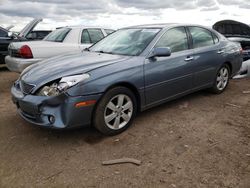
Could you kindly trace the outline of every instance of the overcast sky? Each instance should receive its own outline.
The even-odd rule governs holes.
[[[116,29],[117,28],[133,25],[152,23],[195,23],[210,26],[217,21],[224,19],[233,19],[250,24],[250,0],[0,0],[0,26],[5,27],[9,25],[15,25],[14,31],[18,31],[34,17],[38,18],[39,17],[44,18],[44,22],[39,25],[38,29],[42,28],[53,29],[60,26],[71,25],[104,26]]]

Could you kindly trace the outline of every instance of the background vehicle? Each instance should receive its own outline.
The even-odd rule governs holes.
[[[43,30],[33,31],[37,24],[43,20],[41,19],[34,19],[21,30],[20,33],[15,33],[11,32],[7,29],[0,27],[0,64],[4,64],[5,61],[4,60],[5,57],[8,53],[8,47],[11,42],[16,42],[30,40],[40,40],[44,38],[47,34],[51,32],[52,31],[47,30]]]
[[[128,128],[137,112],[144,110],[199,90],[210,88],[213,92],[218,94],[223,92],[229,83],[229,79],[239,71],[242,61],[240,44],[230,41],[215,31],[201,26],[193,25],[170,24],[166,25],[148,25],[131,27],[118,30],[81,53],[62,56],[32,65],[23,71],[20,77],[11,88],[13,99],[21,116],[28,121],[42,126],[54,128],[69,128],[92,124],[101,132],[108,135],[118,134]]]
[[[97,42],[106,36],[110,33],[114,31],[114,30],[95,27],[74,26],[76,27],[66,27],[60,28],[52,32],[41,41],[28,41],[23,42],[11,43],[9,47],[9,55],[5,59],[8,69],[12,71],[18,72],[22,72],[26,67],[30,65],[51,57],[59,55],[62,55],[73,52],[74,53],[79,53],[84,49],[91,46],[92,44]]]
[[[243,51],[243,59],[244,61],[250,59],[250,26],[249,26],[246,24],[239,22],[231,20],[224,20],[218,22],[213,25],[213,29],[214,29],[225,36],[226,37],[230,40],[235,42],[239,42],[241,44]]]
[[[250,77],[250,59],[248,60],[243,62],[242,65],[241,69],[240,70],[236,76],[233,78],[241,78]]]

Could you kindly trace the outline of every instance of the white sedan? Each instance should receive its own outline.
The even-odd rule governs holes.
[[[18,72],[22,72],[24,69],[30,65],[51,57],[59,55],[63,55],[69,53],[76,53],[80,52],[86,48],[97,42],[115,30],[92,27],[82,27],[79,26],[75,27],[64,27],[56,30],[52,32],[46,37],[41,41],[36,41],[16,42],[9,44],[9,55],[5,57],[5,62],[7,66],[10,71]]]

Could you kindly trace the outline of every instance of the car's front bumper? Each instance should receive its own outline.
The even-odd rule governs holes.
[[[33,58],[31,59],[15,58],[17,57],[6,56],[5,58],[5,62],[8,69],[11,71],[20,73],[27,67],[42,60],[42,59],[38,58],[40,59]]]
[[[100,98],[101,94],[99,94],[88,96],[81,96],[73,97],[66,94],[62,94],[58,96],[52,97],[43,96],[27,95],[23,95],[23,93],[14,86],[11,88],[12,98],[13,102],[16,104],[19,114],[26,120],[31,123],[43,126],[43,127],[56,128],[70,128],[88,125],[91,124],[92,113],[94,109],[94,105],[87,106],[81,107],[76,107],[75,104],[85,101],[96,101]]]

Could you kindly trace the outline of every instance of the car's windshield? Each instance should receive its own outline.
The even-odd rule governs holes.
[[[48,41],[59,42],[63,42],[63,41],[71,29],[69,28],[60,28],[62,29],[58,29],[52,32],[46,36],[43,40]]]
[[[141,54],[142,52],[148,45],[153,39],[160,30],[161,29],[151,28],[146,28],[134,29],[130,28],[132,29],[125,29],[119,30],[108,36],[99,42],[92,46],[89,50],[90,51],[105,53],[135,56]]]

